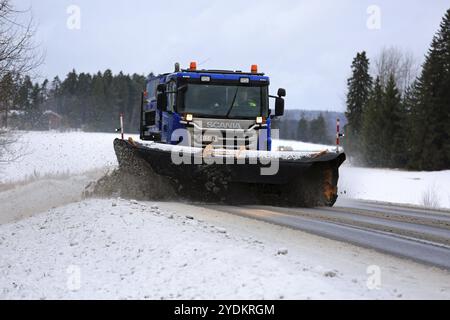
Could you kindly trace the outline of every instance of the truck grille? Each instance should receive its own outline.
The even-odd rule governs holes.
[[[256,150],[257,148],[258,135],[256,130],[244,132],[243,131],[239,132],[232,133],[220,130],[212,130],[210,129],[206,130],[202,130],[202,137],[197,131],[195,136],[193,132],[191,132],[191,138],[193,147],[205,147],[212,144],[215,148],[221,148],[231,150],[240,150],[243,146],[247,150]]]

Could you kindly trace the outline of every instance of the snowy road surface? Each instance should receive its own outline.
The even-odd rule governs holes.
[[[78,298],[198,299],[203,298],[298,299],[345,298],[349,299],[374,298],[429,298],[450,299],[450,277],[448,272],[392,257],[369,250],[270,224],[181,203],[157,203],[110,199],[100,200],[92,199],[53,209],[20,221],[0,226],[0,299],[21,298],[43,299]]]
[[[347,242],[417,261],[444,268],[450,271],[450,212],[427,210],[351,200],[353,201],[338,201],[334,208],[284,208],[268,206],[242,206],[204,205],[208,208],[213,208],[217,210],[301,230],[329,238]]]
[[[106,171],[98,170],[70,176],[44,178],[10,188],[0,193],[0,224],[16,221],[21,219],[47,210],[50,208],[57,207],[83,200],[83,192],[89,183],[101,177]]]

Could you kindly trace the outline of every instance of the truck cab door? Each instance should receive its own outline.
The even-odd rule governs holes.
[[[174,128],[173,121],[174,123],[174,107],[176,94],[174,93],[176,89],[176,84],[174,81],[170,81],[167,85],[166,102],[166,108],[162,111],[161,124],[161,141],[165,143],[171,143],[171,139]]]
[[[167,113],[169,112],[164,111],[163,113],[162,111],[161,124],[161,141],[165,143],[169,143],[170,141],[171,134],[170,129],[171,120],[172,120],[171,114]]]
[[[148,82],[146,87],[146,91],[142,94],[141,107],[141,139],[146,140],[155,140],[155,137],[159,135],[159,113],[157,109],[156,100],[156,92],[155,92],[157,80],[155,79]]]

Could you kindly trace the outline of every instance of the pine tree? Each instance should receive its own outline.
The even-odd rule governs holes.
[[[325,118],[324,118],[322,113],[321,112],[317,118],[312,120],[309,125],[310,141],[314,143],[317,143],[326,144],[330,143],[330,139],[328,134],[327,132],[327,128]]]
[[[309,126],[309,122],[305,118],[303,114],[298,122],[297,131],[297,140],[305,142],[309,142],[310,141]]]
[[[450,8],[446,13],[440,25],[440,29],[434,37],[422,68],[422,72],[415,84],[413,91],[414,98],[412,99],[414,103],[411,108],[412,125],[411,136],[411,155],[408,163],[410,168],[421,170],[438,170],[450,168],[450,64]]]
[[[402,107],[400,94],[396,84],[396,80],[393,74],[391,74],[387,82],[384,95],[383,108],[384,119],[380,134],[381,140],[381,147],[384,151],[381,160],[384,166],[391,167],[395,167],[399,165],[399,162],[403,153],[403,147],[404,145],[402,131],[402,124],[401,124],[404,114],[402,110]]]
[[[373,166],[381,166],[382,164],[383,151],[380,136],[383,129],[383,117],[388,116],[384,114],[383,103],[384,91],[379,76],[376,79],[363,115],[362,130],[361,134],[362,142],[362,149],[364,152],[363,158],[366,165]]]
[[[20,109],[24,111],[29,110],[31,105],[31,101],[30,99],[32,88],[33,88],[33,84],[30,77],[29,76],[25,76],[23,80],[20,82],[19,87],[17,99],[17,103]]]
[[[361,140],[362,118],[364,107],[368,100],[372,84],[372,79],[369,73],[369,61],[364,51],[357,54],[352,63],[352,74],[348,81],[348,90],[346,103],[347,107],[346,116],[348,120],[348,123],[345,129],[347,138],[344,141],[347,151],[353,156],[358,158],[362,152],[361,151]]]
[[[66,118],[68,123],[71,128],[79,128],[80,120],[78,110],[79,101],[77,96],[78,76],[75,70],[72,70],[67,76],[65,80],[61,83],[61,112]]]
[[[405,138],[405,148],[404,146],[405,154],[405,167],[409,169],[411,161],[413,158],[413,151],[415,143],[415,137],[412,133],[416,130],[414,121],[415,118],[414,113],[415,107],[417,103],[415,92],[416,82],[413,82],[405,91],[402,102],[405,113],[405,122],[403,127]]]
[[[84,127],[89,120],[89,110],[94,107],[92,103],[91,95],[92,87],[92,78],[90,74],[80,73],[78,77],[77,90],[76,94],[78,98],[77,105],[75,106],[77,109],[78,117],[80,120],[80,127]]]
[[[52,81],[49,88],[48,89],[48,95],[46,103],[46,109],[54,111],[54,112],[62,114],[61,109],[61,92],[60,94],[61,83],[60,78],[56,76]]]
[[[6,73],[0,80],[0,113],[1,111],[0,118],[4,121],[0,123],[0,126],[8,127],[8,121],[9,113],[14,104],[14,100],[16,93],[16,87],[15,80],[12,73]]]

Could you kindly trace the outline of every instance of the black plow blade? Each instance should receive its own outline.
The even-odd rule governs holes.
[[[240,158],[229,159],[229,157],[207,154],[203,152],[191,153],[182,163],[173,160],[173,152],[166,147],[162,148],[144,145],[137,142],[115,139],[114,146],[119,165],[114,184],[120,186],[113,188],[123,196],[147,199],[170,199],[179,198],[196,201],[219,202],[237,204],[265,204],[283,206],[333,206],[338,196],[337,186],[339,175],[339,167],[345,160],[345,153],[321,152],[301,157],[277,157],[268,161],[267,157],[262,160],[257,156],[250,155]],[[271,153],[267,154],[272,157]]]

